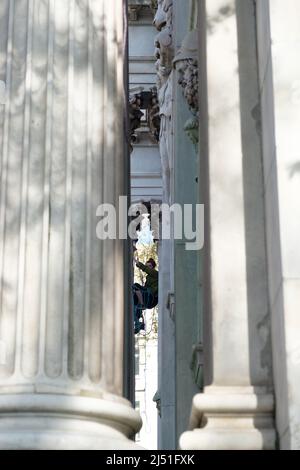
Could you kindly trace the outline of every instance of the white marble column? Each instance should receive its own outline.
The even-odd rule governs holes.
[[[206,83],[205,67],[207,63],[207,108],[205,109],[204,87],[201,83],[200,109],[200,168],[202,199],[206,207],[206,227],[204,277],[204,335],[205,357],[204,366],[206,386],[203,393],[194,397],[190,424],[191,430],[181,435],[180,446],[184,449],[273,449],[275,445],[275,433],[273,420],[274,408],[272,374],[270,312],[268,299],[265,239],[262,159],[259,111],[259,92],[255,36],[256,32],[254,2],[246,0],[236,2],[232,0],[208,0],[204,11],[202,1],[202,29],[207,21],[207,61],[203,54],[200,63],[200,75]]]
[[[6,83],[6,103],[0,107],[0,162],[1,166],[0,207],[0,354],[0,448],[61,449],[105,449],[134,448],[134,443],[128,439],[140,428],[140,417],[122,397],[123,365],[123,317],[124,311],[123,246],[121,241],[99,241],[96,237],[96,207],[103,202],[117,204],[119,194],[125,194],[123,167],[123,1],[91,0],[2,0],[0,6],[0,79]]]
[[[300,340],[299,336],[300,322],[299,312],[300,308],[300,253],[299,244],[300,222],[300,162],[299,139],[300,103],[300,64],[298,59],[300,38],[299,22],[300,12],[300,3],[296,0],[288,0],[283,3],[278,0],[265,1],[261,0],[257,2],[258,12],[258,52],[260,64],[260,82],[262,101],[262,114],[264,163],[268,258],[270,303],[272,315],[273,365],[276,396],[276,422],[280,449],[300,450],[300,392],[299,388],[300,374]]]

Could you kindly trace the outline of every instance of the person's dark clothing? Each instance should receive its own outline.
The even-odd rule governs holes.
[[[136,266],[145,272],[146,272],[147,276],[145,286],[143,286],[137,283],[133,284],[133,295],[134,317],[134,331],[136,335],[139,331],[145,329],[145,325],[143,315],[143,309],[152,309],[157,305],[158,301],[158,271],[145,265],[137,261]],[[137,295],[136,296],[136,291],[140,291],[142,295],[143,301],[143,305],[140,305]]]
[[[136,266],[147,274],[145,286],[143,287],[148,288],[150,288],[152,292],[154,297],[158,297],[158,272],[156,269],[152,268],[149,267],[140,262],[136,262]]]

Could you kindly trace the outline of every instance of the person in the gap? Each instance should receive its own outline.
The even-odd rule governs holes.
[[[140,284],[136,283],[133,285],[134,303],[134,319],[135,333],[137,333],[141,330],[145,329],[144,321],[142,317],[142,311],[146,309],[152,309],[157,305],[158,301],[158,271],[154,268],[156,268],[156,264],[152,257],[145,263],[145,265],[137,260],[136,262],[136,266],[147,274],[145,285],[143,286]]]

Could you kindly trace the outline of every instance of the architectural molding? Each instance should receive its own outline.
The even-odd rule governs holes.
[[[4,450],[15,449],[28,449],[43,450],[47,449],[64,450],[137,450],[138,446],[130,439],[140,430],[140,419],[137,412],[132,409],[126,400],[119,402],[87,396],[70,395],[55,393],[49,389],[48,393],[34,393],[0,394],[0,408],[1,412],[0,427],[0,449]]]
[[[198,394],[194,397],[193,402],[190,423],[190,431],[184,432],[180,438],[180,448],[186,450],[274,450],[276,438],[273,415],[274,405],[274,396],[263,390],[259,392],[250,388],[212,387],[205,388],[204,393]]]

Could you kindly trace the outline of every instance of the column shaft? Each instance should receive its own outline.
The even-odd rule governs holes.
[[[199,68],[204,81],[200,87],[202,93],[207,92],[207,108],[205,97],[200,97],[200,170],[202,198],[206,206],[206,230],[204,276],[204,334],[206,387],[203,394],[194,396],[190,426],[195,431],[184,433],[181,437],[180,444],[183,449],[272,449],[276,445],[273,418],[274,403],[272,389],[272,366],[270,336],[270,315],[268,298],[262,163],[258,74],[256,45],[255,4],[251,1],[236,2],[229,0],[220,6],[220,1],[207,0],[206,6],[201,2],[200,9],[202,29],[207,24],[207,63],[203,46],[199,47],[201,54]]]
[[[3,0],[0,7],[0,79],[6,83],[7,95],[6,104],[0,108],[1,142],[0,261],[1,296],[0,337],[3,352],[0,368],[0,432],[4,433],[7,413],[15,413],[15,438],[4,439],[9,446],[52,446],[55,440],[47,436],[37,442],[35,432],[30,427],[32,421],[34,430],[40,427],[39,414],[44,413],[58,432],[63,418],[55,420],[52,413],[80,415],[86,419],[86,429],[94,425],[97,443],[91,439],[91,447],[107,445],[105,438],[107,422],[124,437],[122,445],[127,446],[124,434],[131,435],[139,428],[139,419],[122,397],[123,369],[123,339],[124,245],[120,240],[98,240],[96,234],[96,209],[100,203],[111,203],[117,208],[119,195],[126,194],[123,155],[123,0],[108,2],[103,0],[65,1]],[[19,426],[29,430],[28,438],[18,440],[18,412],[30,413],[31,418]],[[73,426],[79,433],[73,442],[67,431],[65,446],[80,446],[80,426]],[[87,437],[81,441],[83,447],[89,444]]]

